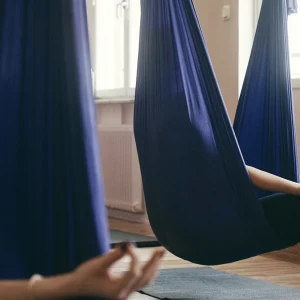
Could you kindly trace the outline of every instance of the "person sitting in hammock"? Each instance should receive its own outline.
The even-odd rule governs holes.
[[[296,245],[299,241],[300,233],[300,221],[299,217],[300,209],[300,184],[295,182],[290,181],[252,167],[247,166],[248,173],[253,184],[259,189],[267,191],[275,192],[278,194],[271,195],[260,199],[260,202],[264,211],[265,215],[273,230],[278,236],[290,246]]]
[[[47,278],[43,278],[38,275],[33,276],[30,280],[0,281],[0,300],[50,300],[67,299],[81,297],[91,297],[118,300],[126,300],[135,291],[137,291],[149,284],[156,276],[160,261],[164,253],[164,249],[159,249],[155,250],[152,256],[144,266],[140,267],[132,245],[124,243],[117,248],[102,256],[90,260],[84,263],[71,273]],[[110,267],[125,255],[129,255],[131,261],[129,271],[120,275],[113,275],[109,272]]]

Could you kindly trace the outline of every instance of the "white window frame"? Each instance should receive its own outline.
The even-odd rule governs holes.
[[[95,84],[95,75],[96,51],[96,40],[97,24],[96,20],[97,10],[97,0],[86,0],[88,14],[89,32],[90,42],[91,60],[93,84],[93,89],[96,102],[110,102],[133,102],[135,93],[135,88],[130,88],[130,68],[129,70],[130,62],[130,41],[129,37],[130,31],[129,9],[125,9],[122,11],[124,20],[124,80],[124,88],[119,89],[109,90],[96,91]],[[130,1],[132,0],[127,0],[130,7]],[[121,4],[122,0],[120,0]]]
[[[254,31],[255,33],[256,29],[259,19],[260,11],[262,5],[262,1],[264,0],[254,0]]]
[[[259,19],[260,11],[262,4],[263,0],[254,0],[254,33],[256,30]],[[291,80],[292,84],[292,88],[295,89],[300,89],[300,78],[294,77],[292,77]],[[298,13],[300,13],[299,11]]]

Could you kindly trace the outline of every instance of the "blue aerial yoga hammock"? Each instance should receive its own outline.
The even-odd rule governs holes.
[[[294,181],[298,181],[297,148],[295,134],[289,59],[287,13],[293,13],[297,11],[297,0],[264,0],[262,6],[254,43],[239,102],[233,126],[246,164]],[[264,196],[272,193],[258,190],[258,196]]]
[[[134,121],[135,135],[143,181],[146,204],[150,222],[156,236],[162,245],[176,255],[192,262],[209,265],[227,263],[285,247],[285,243],[277,237],[267,221],[248,176],[242,156],[219,90],[193,4],[191,0],[141,0],[142,12],[138,69]]]
[[[50,275],[69,271],[87,259],[106,252],[109,248],[108,226],[103,193],[98,142],[96,118],[92,91],[85,1],[67,0],[36,1],[32,0],[1,0],[0,5],[0,138],[0,189],[1,193],[0,208],[0,278],[27,278],[35,273]]]

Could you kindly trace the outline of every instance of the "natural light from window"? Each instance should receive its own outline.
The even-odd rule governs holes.
[[[97,98],[133,98],[135,89],[139,43],[140,17],[140,0],[93,0],[95,7],[95,22],[94,26],[95,36],[94,40],[95,42],[94,49],[96,54],[94,58],[94,62],[95,80],[94,84],[95,94]],[[300,11],[299,13],[290,15],[288,19],[289,42],[291,71],[291,78],[300,78]],[[262,0],[257,0],[257,9],[260,9]],[[298,5],[300,10],[300,0],[298,0]]]
[[[292,78],[300,78],[300,11],[297,14],[293,14],[289,16],[288,24],[289,36],[290,57]],[[300,4],[300,0],[298,0],[298,5],[299,9],[297,10],[300,10]]]
[[[138,52],[139,45],[140,11],[140,0],[96,0],[95,19],[96,48],[95,67],[95,84],[96,96],[99,98],[108,97],[132,97],[134,94],[136,79]]]

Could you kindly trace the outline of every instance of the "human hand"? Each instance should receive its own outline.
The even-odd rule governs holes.
[[[141,289],[149,284],[156,276],[160,261],[165,251],[162,249],[155,250],[150,259],[143,267],[139,266],[138,260],[131,245],[127,243],[124,243],[119,247],[102,256],[90,260],[84,263],[75,270],[71,275],[71,280],[74,286],[76,286],[76,296],[101,297],[116,300],[126,300],[132,293]],[[111,266],[126,255],[129,255],[131,259],[129,271],[120,275],[111,275],[110,270]]]

